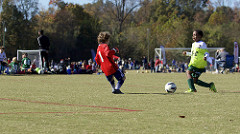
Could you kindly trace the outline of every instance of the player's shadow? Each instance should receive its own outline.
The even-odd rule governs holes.
[[[27,76],[23,74],[8,74],[10,75],[5,75],[8,76]]]
[[[240,93],[240,91],[219,91],[218,93],[224,94],[227,93],[235,93],[233,94],[237,93]]]
[[[186,94],[188,93],[131,93],[125,92],[125,94],[139,95],[143,94],[144,95],[149,95],[150,94],[150,95],[154,94],[159,95],[168,95],[181,94]]]

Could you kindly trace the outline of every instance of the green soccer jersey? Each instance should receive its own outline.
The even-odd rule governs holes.
[[[12,62],[8,65],[10,66],[12,70],[18,70],[19,66],[18,65],[20,64],[13,62]]]
[[[28,58],[26,57],[22,59],[22,67],[23,69],[27,69],[30,68],[31,62],[32,61]]]
[[[203,57],[208,57],[209,54],[207,48],[206,44],[202,41],[198,41],[200,42],[195,42],[192,44],[191,55],[191,59],[189,65],[189,66],[193,66],[200,69],[204,69],[207,65],[207,61],[203,59],[205,58]]]

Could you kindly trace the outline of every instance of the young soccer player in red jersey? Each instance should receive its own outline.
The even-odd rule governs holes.
[[[114,49],[110,50],[109,46],[108,46],[110,38],[110,33],[108,32],[100,32],[98,38],[97,37],[99,45],[97,51],[97,53],[95,59],[96,63],[101,66],[101,68],[105,75],[107,79],[110,83],[112,88],[112,93],[117,94],[123,94],[120,89],[120,88],[123,84],[126,78],[124,74],[119,68],[117,64],[114,62],[113,58],[115,57],[115,53],[117,53],[120,51],[116,48],[112,48]],[[117,86],[115,88],[115,84],[114,77],[118,80]]]

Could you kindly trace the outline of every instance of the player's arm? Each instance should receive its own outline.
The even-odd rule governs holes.
[[[108,46],[104,48],[105,53],[107,57],[111,57],[112,59],[113,55],[115,55],[119,50],[117,48],[113,48],[111,51]]]
[[[119,57],[115,55],[113,55],[113,59],[117,60],[121,57]]]
[[[204,53],[204,58],[205,62],[209,57],[209,55],[208,51]],[[207,47],[206,43],[203,43],[202,48],[203,49],[207,49]]]
[[[6,53],[3,53],[3,61],[7,62],[7,60]]]
[[[207,52],[205,52],[204,55],[204,60],[206,61],[209,57],[209,53]]]
[[[24,59],[22,59],[22,61],[20,65],[21,70],[22,69],[24,64]]]
[[[182,55],[183,54],[185,56],[191,56],[191,52],[183,51]]]
[[[39,47],[42,47],[42,43],[41,39],[42,41],[42,37],[43,36],[39,37],[38,36],[37,41],[39,45]]]
[[[97,52],[95,59],[96,63],[99,65],[101,65],[100,59],[98,54]]]

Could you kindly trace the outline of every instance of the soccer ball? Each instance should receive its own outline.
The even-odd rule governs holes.
[[[177,88],[176,84],[172,82],[168,82],[165,86],[165,91],[169,93],[174,93],[175,92]]]

